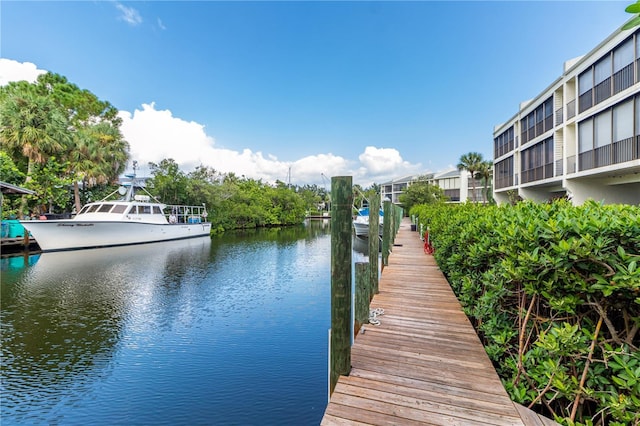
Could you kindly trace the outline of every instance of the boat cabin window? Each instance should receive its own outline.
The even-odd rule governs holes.
[[[78,214],[82,214],[86,213],[87,209],[88,211],[89,206],[85,205],[80,211]]]
[[[120,204],[116,204],[111,213],[122,214],[126,210],[127,206],[127,205]]]
[[[151,214],[151,206],[147,205],[138,205],[137,208],[138,209],[137,212],[139,214]]]
[[[95,205],[90,205],[87,209],[85,213],[89,213],[94,212],[100,207],[100,204],[93,204]]]
[[[162,214],[162,211],[159,206],[153,206],[153,213],[156,214]]]
[[[104,213],[108,213],[111,209],[113,206],[113,204],[102,204],[98,210],[98,212]]]

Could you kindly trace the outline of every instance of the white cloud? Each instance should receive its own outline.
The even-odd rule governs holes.
[[[374,182],[379,183],[391,180],[400,176],[404,176],[414,174],[424,173],[421,163],[411,163],[402,159],[399,151],[393,148],[378,148],[371,146],[367,146],[362,154],[359,155],[359,159],[362,166],[353,174],[360,180],[369,180],[368,184]]]
[[[25,80],[29,82],[35,82],[38,76],[47,72],[44,70],[39,70],[35,64],[27,62],[23,63],[5,58],[0,58],[0,86],[6,85],[8,82]]]
[[[258,179],[268,182],[279,180],[286,182],[290,175],[292,184],[300,185],[313,184],[329,186],[331,176],[353,176],[353,182],[367,187],[374,183],[382,183],[400,176],[424,173],[421,164],[413,164],[403,159],[399,151],[395,149],[369,146],[359,155],[358,160],[351,160],[329,153],[321,153],[304,157],[293,161],[281,161],[273,154],[245,149],[238,151],[217,147],[215,139],[206,133],[204,125],[174,116],[170,110],[158,110],[153,102],[131,112],[120,110],[119,115],[123,121],[121,128],[124,138],[130,143],[130,160],[136,160],[141,167],[141,173],[145,173],[147,164],[171,158],[177,162],[183,171],[189,172],[201,164],[212,168],[222,173],[232,172],[239,176]],[[45,73],[34,65],[0,58],[0,86],[10,81],[23,80],[34,81],[38,74]]]
[[[133,26],[141,24],[143,20],[139,13],[136,9],[129,7],[125,6],[120,3],[115,3],[115,6],[121,13],[120,19],[124,21]]]

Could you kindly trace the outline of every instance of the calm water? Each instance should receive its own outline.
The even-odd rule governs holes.
[[[211,240],[207,238],[120,248],[42,254],[26,260],[22,257],[2,259],[1,298],[2,356],[1,425],[22,424],[119,424],[318,425],[327,402],[327,343],[330,324],[330,238],[328,222],[312,222],[303,227],[229,235]],[[354,261],[365,256],[354,252]]]

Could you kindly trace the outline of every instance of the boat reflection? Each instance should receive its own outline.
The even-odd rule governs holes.
[[[64,252],[43,253],[35,257],[17,262],[11,258],[2,259],[3,272],[1,293],[2,313],[3,411],[12,412],[13,407],[25,407],[56,406],[65,395],[64,389],[88,387],[98,379],[107,375],[112,368],[112,360],[122,343],[122,334],[126,328],[166,316],[172,305],[193,297],[191,293],[180,288],[179,276],[205,273],[209,261],[211,241],[209,237],[143,245]]]

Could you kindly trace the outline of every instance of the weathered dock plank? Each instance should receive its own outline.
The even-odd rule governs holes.
[[[356,337],[351,353],[351,370],[349,376],[340,376],[324,415],[321,425],[526,425],[547,426],[555,423],[511,401],[472,326],[432,256],[425,255],[418,233],[410,231],[410,224],[406,218],[401,226],[391,253],[380,279],[380,293],[373,297],[370,307],[384,309],[380,325],[365,325]]]

